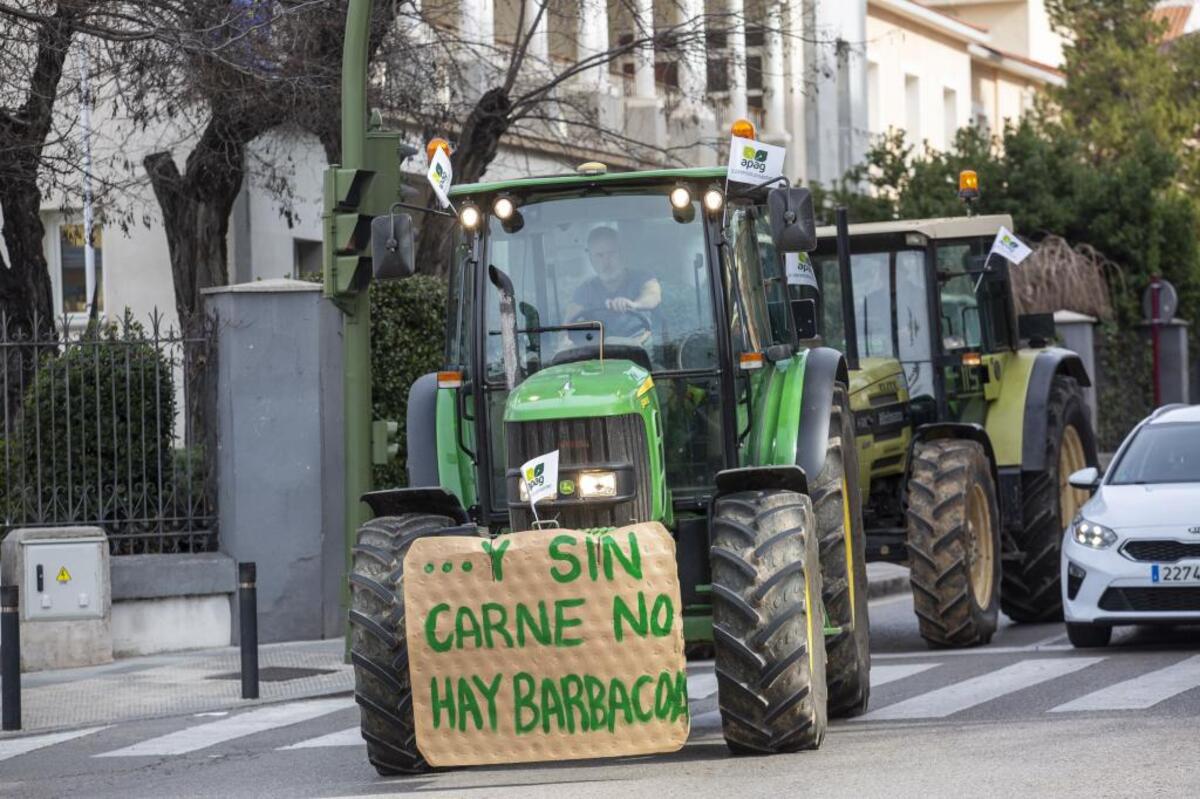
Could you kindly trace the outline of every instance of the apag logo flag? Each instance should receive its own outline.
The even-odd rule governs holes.
[[[427,174],[427,178],[443,209],[451,204],[447,193],[452,183],[452,168],[450,160],[444,149],[438,148],[431,159]]]
[[[757,184],[782,176],[785,153],[785,148],[735,136],[731,138],[728,166],[728,181]]]
[[[533,505],[542,499],[555,497],[558,483],[558,473],[559,451],[555,450],[549,453],[539,456],[528,461],[521,466],[521,479],[525,484],[530,504]]]
[[[1010,231],[1001,225],[988,255],[999,253],[1015,265],[1019,264],[1031,254],[1032,250],[1022,242]]]

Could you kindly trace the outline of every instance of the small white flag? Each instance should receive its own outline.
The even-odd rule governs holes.
[[[555,450],[549,453],[539,456],[528,461],[521,466],[521,479],[525,485],[528,493],[528,500],[532,506],[542,499],[557,497],[559,451]]]
[[[783,173],[786,150],[782,147],[767,144],[750,139],[733,136],[731,140],[728,163],[728,181],[733,182],[759,184],[780,177]]]
[[[790,285],[802,285],[818,288],[818,283],[812,265],[806,253],[802,259],[800,253],[785,253],[786,283]]]
[[[1031,254],[1032,250],[1022,242],[1010,231],[1002,225],[996,236],[989,254],[999,253],[1015,265],[1019,264]]]
[[[439,147],[430,160],[427,178],[433,190],[437,196],[443,208],[448,207],[450,203],[448,192],[452,182],[452,168],[450,159],[445,150]]]

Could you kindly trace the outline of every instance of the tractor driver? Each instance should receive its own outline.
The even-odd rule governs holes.
[[[568,323],[580,320],[586,311],[605,310],[609,311],[602,320],[606,326],[606,334],[618,337],[635,339],[644,344],[650,337],[652,331],[645,326],[646,317],[655,322],[662,299],[661,285],[656,278],[643,272],[627,269],[622,259],[618,232],[613,227],[601,226],[591,230],[587,238],[587,252],[595,276],[583,282],[575,291],[566,309],[565,320]]]

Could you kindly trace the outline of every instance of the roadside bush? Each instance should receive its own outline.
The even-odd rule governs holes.
[[[1122,329],[1110,322],[1096,326],[1095,332],[1097,371],[1094,381],[1097,388],[1097,404],[1099,415],[1097,434],[1100,451],[1113,452],[1132,428],[1154,409],[1153,393],[1152,351],[1143,332],[1135,329]]]
[[[399,422],[399,454],[387,464],[374,467],[374,484],[381,488],[407,485],[405,466],[407,459],[405,424],[409,388],[417,378],[442,366],[445,338],[447,290],[445,282],[436,277],[417,275],[405,280],[374,284],[371,289],[372,383],[373,414],[375,419],[387,419]]]
[[[9,452],[4,464],[6,488],[6,523],[12,526],[39,521],[100,523],[111,532],[126,528],[130,519],[158,516],[159,504],[170,496],[176,399],[171,365],[140,326],[126,318],[123,324],[90,330],[58,351],[40,356],[31,384],[26,388],[22,408],[7,445]]]

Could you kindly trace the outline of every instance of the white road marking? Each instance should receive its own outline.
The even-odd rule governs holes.
[[[106,725],[87,729],[22,737],[0,739],[0,761],[1,761],[43,748],[86,736],[108,728]]]
[[[332,747],[361,746],[365,743],[359,726],[353,727],[303,741],[289,746],[279,747],[277,751],[284,751],[302,749]]]
[[[125,757],[177,755],[189,753],[235,739],[310,720],[354,706],[353,698],[340,697],[331,699],[304,701],[262,707],[216,721],[191,727],[151,739],[120,749],[96,755],[96,757]]]
[[[687,675],[687,688],[689,701],[694,701],[706,698],[716,693],[718,689],[716,674],[710,671],[706,671]]]
[[[1099,662],[1104,658],[1058,658],[1025,660],[998,670],[919,695],[852,719],[853,722],[904,719],[942,718],[998,698],[1071,673]]]
[[[1146,709],[1176,695],[1200,686],[1200,654],[1167,667],[1146,673],[1093,692],[1054,708],[1050,712]]]
[[[872,660],[914,659],[927,658],[966,657],[979,657],[1015,654],[1026,654],[1034,652],[1063,652],[1074,651],[1074,647],[1070,645],[1035,644],[1027,646],[992,646],[953,650],[921,651],[881,653],[872,653]]]
[[[870,683],[872,687],[877,687],[906,678],[941,665],[940,663],[918,663],[916,664],[873,665],[870,672]]]

